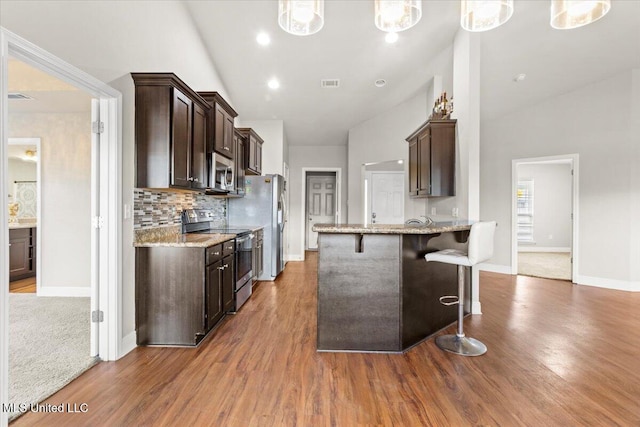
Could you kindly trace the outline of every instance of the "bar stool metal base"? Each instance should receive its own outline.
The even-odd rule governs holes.
[[[463,356],[480,356],[487,352],[487,347],[481,342],[476,339],[467,337],[460,337],[456,335],[442,335],[437,337],[435,341],[437,346],[443,350]]]

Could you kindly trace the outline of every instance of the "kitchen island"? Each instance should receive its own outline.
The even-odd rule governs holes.
[[[472,222],[464,221],[438,222],[430,226],[418,225],[398,225],[316,224],[313,229],[318,233],[318,299],[317,350],[326,351],[403,352],[457,320],[457,307],[440,305],[439,296],[457,294],[457,266],[434,262],[427,263],[424,258],[425,253],[451,248],[464,249]],[[471,293],[470,279],[467,273],[465,307],[469,307]]]

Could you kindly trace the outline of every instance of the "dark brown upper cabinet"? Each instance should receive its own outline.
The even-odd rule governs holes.
[[[262,175],[262,149],[263,139],[251,128],[238,128],[237,131],[241,133],[245,139],[245,144],[246,152],[245,156],[246,162],[246,175]]]
[[[224,99],[218,92],[197,92],[201,97],[206,100],[210,108],[211,113],[209,119],[207,142],[208,146],[207,148],[208,152],[216,152],[230,159],[235,160],[234,153],[235,148],[234,137],[234,119],[238,114]]]
[[[173,73],[131,73],[135,86],[135,136],[136,158],[136,188],[173,188],[199,190],[207,187],[207,165],[206,154],[207,117],[208,103],[191,89]]]
[[[414,197],[426,197],[455,196],[455,154],[456,120],[431,120],[426,122],[415,131],[406,139],[409,144],[409,196]]]
[[[241,196],[245,196],[245,187],[246,165],[246,143],[243,135],[234,128],[234,138],[236,159],[235,160],[235,173],[236,183],[235,190],[237,195]]]

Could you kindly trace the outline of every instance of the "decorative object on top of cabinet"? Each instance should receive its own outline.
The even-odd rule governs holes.
[[[244,196],[245,192],[245,179],[247,163],[246,160],[246,142],[244,136],[234,128],[234,141],[236,158],[235,161],[235,176],[236,182],[235,191],[237,196]]]
[[[207,147],[207,152],[210,153],[214,151],[234,160],[234,119],[238,114],[224,99],[218,92],[198,92],[199,95],[206,100],[210,108],[210,113],[208,126]]]
[[[136,157],[136,188],[171,188],[201,190],[207,187],[206,132],[207,103],[173,73],[131,73],[135,86],[135,135]]]
[[[245,144],[246,152],[245,156],[246,160],[246,175],[262,175],[262,145],[264,141],[252,128],[238,128],[237,131],[241,133],[245,138]]]
[[[456,120],[428,120],[409,136],[406,140],[409,144],[409,196],[414,197],[424,197],[455,196],[455,158]]]

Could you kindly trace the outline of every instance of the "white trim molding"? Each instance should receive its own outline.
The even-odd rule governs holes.
[[[513,274],[510,266],[504,265],[485,263],[481,263],[477,265],[477,267],[480,271],[484,271],[497,273],[511,275]]]
[[[124,336],[121,342],[121,346],[119,352],[118,358],[122,357],[137,347],[137,335],[136,330]]]
[[[579,275],[576,280],[576,284],[586,286],[598,287],[607,289],[634,292],[640,292],[640,281],[628,281],[613,279],[596,277]]]

